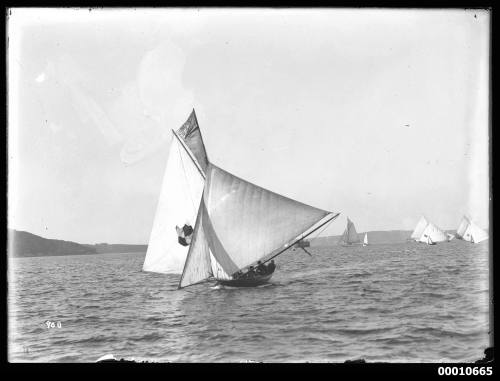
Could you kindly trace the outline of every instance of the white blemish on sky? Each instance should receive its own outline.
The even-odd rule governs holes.
[[[46,76],[45,78],[45,73],[41,72],[43,73],[41,73],[36,77],[35,81],[39,83],[41,83],[45,80]]]

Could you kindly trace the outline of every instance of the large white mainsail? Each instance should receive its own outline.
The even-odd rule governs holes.
[[[413,232],[410,237],[412,239],[416,241],[419,241],[425,228],[427,227],[428,223],[427,219],[423,216],[422,216],[418,222]]]
[[[208,162],[203,142],[195,114],[194,109],[189,118],[177,132],[172,131],[172,140],[152,230],[144,263],[143,270],[152,272],[181,274],[189,247],[182,245],[179,241],[178,230],[184,226],[190,227],[194,226],[204,185],[204,170]]]
[[[347,225],[345,230],[339,240],[339,244],[346,245],[354,244],[360,242],[358,234],[352,221],[348,218],[347,219]]]
[[[421,242],[429,244],[440,242],[444,242],[448,240],[448,239],[444,231],[431,222],[429,222],[422,233],[421,238],[420,236],[419,242]]]
[[[474,243],[478,243],[483,241],[489,238],[489,237],[488,233],[479,227],[475,222],[471,221],[470,222],[466,229],[462,238],[464,240]]]
[[[299,202],[270,191],[248,182],[212,164],[209,164],[203,195],[200,204],[195,232],[194,243],[190,246],[179,288],[185,287],[213,276],[217,278],[213,272],[213,268],[206,265],[213,255],[226,274],[232,274],[264,258],[269,258],[294,243],[303,233],[312,228],[331,213]]]

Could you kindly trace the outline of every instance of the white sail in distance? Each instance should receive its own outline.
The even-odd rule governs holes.
[[[464,240],[474,243],[478,243],[488,239],[489,237],[488,233],[482,229],[476,224],[472,221],[470,221],[470,222],[466,229],[462,238]]]
[[[422,234],[426,227],[427,227],[428,223],[427,219],[423,216],[422,216],[418,222],[413,232],[410,237],[412,239],[416,241],[419,241]]]
[[[191,244],[181,280],[179,284],[180,288],[196,283],[215,275],[212,267],[201,275],[199,268],[206,268],[205,264],[213,256],[226,274],[232,274],[253,264],[258,261],[272,256],[289,247],[306,232],[332,213],[299,202],[252,184],[212,164],[208,164],[205,186],[200,206],[194,241],[202,240],[204,243]]]
[[[203,189],[205,176],[203,169],[208,161],[194,111],[177,132],[172,132],[172,139],[168,158],[147,251],[143,266],[143,271],[148,271],[169,274],[181,274],[189,246],[180,243],[178,233],[185,226],[192,228],[194,226]],[[194,154],[191,148],[195,150]]]
[[[363,245],[366,246],[368,245],[368,240],[367,233],[365,233],[364,239],[363,241]]]
[[[431,222],[429,222],[422,233],[421,238],[420,236],[419,242],[427,243],[427,244],[447,241],[448,239],[444,231]]]
[[[470,219],[466,216],[463,216],[458,228],[457,227],[456,235],[458,238],[462,238],[464,235],[467,228],[470,223]]]

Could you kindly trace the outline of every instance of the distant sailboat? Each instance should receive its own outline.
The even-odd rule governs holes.
[[[422,236],[423,231],[424,231],[428,224],[427,220],[423,215],[418,222],[413,232],[410,237],[410,239],[418,242]]]
[[[455,237],[455,235],[448,233],[447,232],[448,241],[450,241],[454,239]]]
[[[464,215],[461,220],[456,232],[456,236],[458,239],[462,239],[468,226],[470,223],[470,219],[466,216]]]
[[[167,274],[181,274],[188,251],[201,197],[203,190],[208,159],[194,109],[188,119],[177,131],[172,131],[172,140],[168,158],[147,251],[142,270]]]
[[[348,217],[347,219],[347,226],[343,234],[342,235],[339,240],[339,244],[343,246],[350,246],[354,244],[359,244],[360,242],[359,238],[358,233],[357,233],[353,223]]]
[[[264,263],[281,254],[309,235],[337,217],[340,213],[333,213],[307,205],[265,189],[244,180],[210,163],[207,168],[205,185],[199,208],[193,235],[178,288],[181,288],[207,281],[214,280],[223,285],[232,286],[255,286],[266,282],[271,278],[272,273],[260,276],[238,277],[239,272],[254,265],[260,260]]]
[[[419,241],[425,243],[429,245],[433,245],[439,242],[444,242],[449,241],[444,231],[431,222],[429,222],[423,231]]]
[[[482,229],[469,218],[464,215],[457,230],[456,237],[460,239],[468,241],[472,243],[478,243],[483,241],[489,238],[488,233]]]
[[[368,244],[368,240],[367,233],[365,233],[363,244],[363,246],[367,246]]]

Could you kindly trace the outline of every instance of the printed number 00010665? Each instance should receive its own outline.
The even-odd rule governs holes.
[[[488,375],[488,376],[493,374],[492,367],[490,366],[486,367],[475,366],[471,367],[438,367],[438,375],[475,375],[473,376],[482,375]]]

